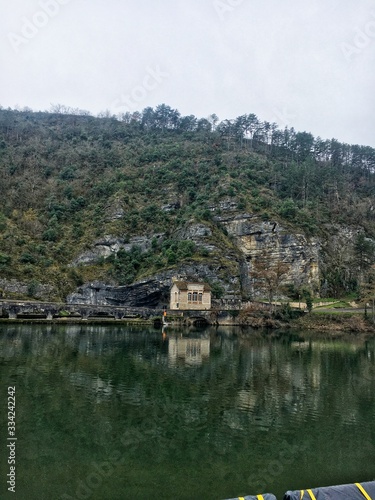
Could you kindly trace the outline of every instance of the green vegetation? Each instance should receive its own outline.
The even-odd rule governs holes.
[[[223,248],[235,252],[229,238],[212,217],[221,213],[220,202],[231,199],[239,211],[259,214],[265,220],[274,219],[309,236],[320,236],[323,240],[336,224],[359,228],[354,256],[338,260],[339,254],[333,245],[323,248],[326,258],[322,273],[322,293],[336,297],[356,291],[374,261],[375,213],[373,202],[375,179],[375,150],[365,146],[342,144],[335,139],[326,140],[289,128],[283,130],[250,114],[219,123],[214,115],[207,120],[183,115],[164,104],[154,109],[148,107],[140,113],[126,114],[121,117],[96,118],[87,114],[34,112],[0,109],[0,277],[30,282],[29,295],[34,295],[37,282],[53,284],[60,299],[85,281],[99,278],[125,284],[157,271],[172,267],[183,261],[208,261],[219,259],[230,276],[232,256],[224,258]],[[71,262],[105,234],[129,241],[132,236],[147,235],[151,237],[158,233],[166,233],[163,243],[155,241],[146,253],[136,247],[89,266],[70,267]],[[212,241],[219,249],[215,255],[197,247],[191,242],[176,240],[174,232],[192,220],[204,222],[212,228]],[[164,208],[172,203],[173,209]]]
[[[179,241],[170,239],[164,241],[160,246],[153,241],[152,250],[143,253],[139,247],[133,246],[129,252],[122,250],[106,259],[106,262],[110,264],[109,271],[109,275],[114,279],[118,281],[120,285],[124,285],[132,283],[135,279],[145,273],[156,272],[161,269],[185,260],[195,255],[196,251],[194,242],[186,240]]]

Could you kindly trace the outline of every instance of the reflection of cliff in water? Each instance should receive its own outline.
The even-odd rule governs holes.
[[[188,456],[187,467],[192,463],[202,470],[211,463],[218,475],[237,470],[239,477],[233,481],[233,490],[248,475],[260,477],[279,456],[279,450],[292,447],[295,460],[290,466],[289,477],[293,477],[298,460],[298,474],[320,474],[325,467],[329,474],[319,482],[331,483],[350,467],[357,481],[357,464],[362,474],[373,474],[375,423],[375,341],[315,339],[297,342],[295,336],[284,335],[277,338],[258,332],[243,334],[221,329],[168,331],[164,337],[160,330],[91,325],[12,325],[0,327],[0,368],[5,387],[14,383],[15,377],[19,388],[17,403],[24,413],[21,423],[32,462],[37,449],[53,456],[54,449],[64,449],[69,457],[76,453],[78,435],[87,453],[89,464],[100,449],[105,450],[98,460],[105,461],[111,449],[119,449],[118,437],[128,433],[139,444],[133,449],[121,448],[127,461],[139,460],[139,470],[153,470],[156,457],[170,462],[175,473],[176,455],[181,462]],[[40,444],[49,442],[50,435],[58,441],[56,447]],[[306,483],[311,484],[311,476],[306,475]],[[280,486],[280,491],[288,489],[288,484]],[[243,491],[250,487],[246,481]]]
[[[82,394],[94,402],[115,402],[116,398],[131,406],[126,410],[132,414],[132,405],[152,411],[154,397],[158,405],[169,404],[168,393],[160,390],[168,386],[176,393],[192,391],[189,405],[204,420],[207,416],[206,403],[210,402],[210,416],[213,420],[212,437],[221,426],[244,431],[249,424],[261,430],[284,427],[289,420],[299,423],[309,420],[313,426],[323,418],[330,419],[333,414],[336,420],[331,432],[336,432],[341,426],[360,422],[363,417],[363,402],[370,402],[375,390],[374,341],[314,340],[297,342],[287,336],[277,339],[255,334],[248,337],[235,337],[209,330],[202,333],[187,331],[181,335],[171,332],[164,339],[160,331],[98,326],[41,326],[13,325],[0,328],[0,364],[5,365],[14,362],[18,363],[17,371],[33,382],[34,392],[38,390],[38,376],[49,377],[54,385],[64,389],[72,400]],[[195,395],[192,388],[199,383],[204,396]],[[174,403],[182,410],[183,404],[176,399]]]

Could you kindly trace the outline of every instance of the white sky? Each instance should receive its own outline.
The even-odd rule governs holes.
[[[325,139],[334,137],[343,142],[375,146],[374,114],[375,110],[375,0],[146,0],[18,0],[13,2],[2,0],[0,23],[0,104],[4,107],[28,106],[35,110],[47,110],[56,103],[88,110],[94,114],[108,109],[115,114],[165,103],[185,114],[193,114],[200,118],[216,113],[221,120],[255,112],[261,120],[275,121],[281,126],[294,126],[297,131],[308,131]]]

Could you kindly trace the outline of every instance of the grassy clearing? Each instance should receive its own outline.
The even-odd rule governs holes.
[[[338,316],[342,315],[344,317],[350,317],[354,315],[362,314],[363,315],[364,314],[363,310],[359,309],[352,308],[350,311],[342,311],[342,309],[329,308],[321,309],[317,308],[312,310],[311,314],[318,315],[324,315],[329,316],[334,315]]]

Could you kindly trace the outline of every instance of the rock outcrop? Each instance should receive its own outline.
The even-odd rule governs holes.
[[[23,296],[28,297],[32,297],[39,300],[50,300],[54,295],[56,291],[52,285],[37,283],[29,283],[29,284],[15,280],[0,279],[0,297],[5,298],[9,298],[14,296],[19,297]]]
[[[321,244],[317,238],[308,238],[304,235],[282,226],[275,221],[263,221],[260,217],[250,214],[229,214],[225,216],[215,216],[216,228],[201,222],[191,221],[185,226],[174,233],[173,237],[178,240],[190,240],[195,242],[196,246],[208,250],[206,263],[192,261],[188,264],[164,271],[128,286],[114,286],[97,282],[84,284],[77,292],[68,297],[69,303],[158,307],[168,303],[172,277],[177,276],[184,280],[202,280],[218,284],[225,296],[229,296],[237,300],[241,292],[243,297],[256,296],[258,291],[254,285],[253,272],[257,262],[263,262],[269,268],[275,267],[279,261],[288,269],[283,278],[284,283],[292,283],[297,286],[305,285],[315,291],[319,290]],[[79,256],[73,264],[83,264],[97,261],[101,257],[107,257],[122,249],[129,251],[135,245],[146,251],[150,248],[152,238],[142,236],[132,239],[127,243],[120,239],[107,236],[96,242],[90,251]],[[152,235],[162,241],[164,234]],[[223,235],[219,240],[215,231]],[[222,229],[228,236],[222,234]]]
[[[102,258],[106,258],[115,254],[121,250],[129,251],[134,247],[138,247],[143,253],[150,249],[154,238],[159,242],[163,240],[164,234],[159,232],[158,234],[154,234],[150,237],[146,236],[139,236],[131,238],[129,241],[109,235],[107,235],[102,238],[95,241],[91,248],[81,254],[72,262],[72,266],[93,264],[97,262]]]
[[[206,249],[209,253],[217,249],[215,245],[208,243],[212,235],[212,229],[207,225],[202,223],[198,223],[191,221],[188,225],[180,229],[175,232],[174,237],[179,240],[189,240],[193,241],[196,245],[198,247]]]
[[[220,283],[225,292],[225,284],[220,282],[218,278],[220,271],[219,266],[196,263],[191,263],[178,268],[165,271],[139,281],[131,285],[125,286],[112,286],[105,283],[97,282],[87,283],[80,287],[77,292],[72,294],[67,297],[67,303],[72,304],[87,304],[119,306],[140,307],[160,307],[169,303],[169,295],[173,276],[181,280],[189,281],[204,280],[213,283]],[[230,285],[226,284],[227,289],[230,289]]]
[[[251,293],[255,291],[251,289],[251,280],[252,271],[256,262],[263,262],[270,268],[275,267],[278,262],[285,264],[288,269],[283,280],[285,284],[289,282],[298,285],[306,285],[314,290],[318,290],[319,284],[320,240],[316,238],[307,239],[305,235],[296,233],[281,226],[275,221],[263,221],[257,216],[250,214],[242,214],[233,216],[221,217],[215,217],[216,222],[224,226],[228,233],[235,241],[236,245],[242,253],[244,257],[241,262],[241,277],[243,289]]]

